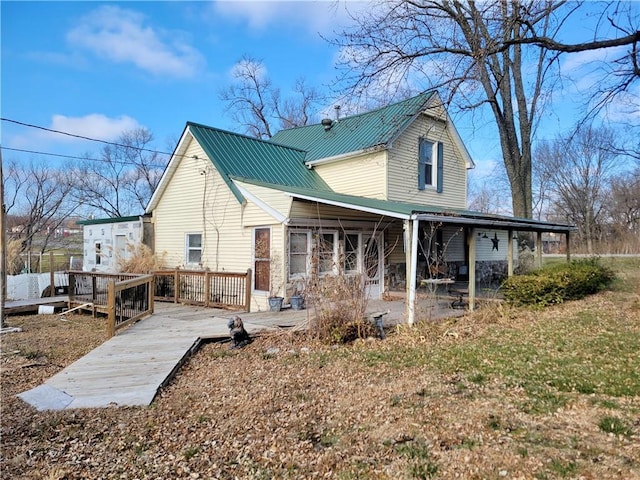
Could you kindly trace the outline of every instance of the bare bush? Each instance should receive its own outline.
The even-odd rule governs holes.
[[[141,274],[152,273],[153,271],[160,270],[165,267],[165,262],[166,252],[158,256],[147,246],[142,243],[137,245],[128,245],[127,249],[130,255],[124,257],[117,257],[117,270],[122,273],[137,273]]]
[[[342,274],[320,277],[309,283],[306,288],[307,294],[307,301],[315,311],[315,318],[310,326],[310,332],[321,341],[331,343],[344,343],[359,339],[366,338],[374,334],[373,324],[366,319],[366,310],[368,301],[364,275],[346,275]]]

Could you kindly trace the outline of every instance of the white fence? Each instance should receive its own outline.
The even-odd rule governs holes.
[[[7,300],[24,300],[36,298],[41,298],[50,283],[50,273],[27,273],[29,274],[11,275],[7,275]],[[55,290],[54,295],[66,294],[68,290],[68,274],[65,272],[54,272],[54,276]]]

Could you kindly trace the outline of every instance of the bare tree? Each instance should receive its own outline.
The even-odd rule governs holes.
[[[318,91],[313,87],[308,85],[304,79],[298,79],[293,88],[293,95],[289,97],[283,97],[279,88],[275,87],[266,72],[266,68],[262,61],[246,56],[238,62],[233,72],[234,82],[220,92],[219,97],[226,104],[226,108],[234,122],[241,126],[248,135],[263,139],[270,139],[277,129],[290,128],[308,124],[312,119],[313,113],[322,99]]]
[[[568,44],[556,40],[567,20],[581,7],[582,3],[532,0],[520,1],[489,0],[484,2],[447,0],[388,0],[359,15],[355,29],[343,32],[334,43],[343,48],[345,73],[344,79],[356,95],[362,94],[374,84],[400,85],[402,80],[415,84],[425,79],[431,87],[446,89],[445,101],[462,109],[473,109],[487,105],[491,110],[497,126],[504,161],[511,188],[513,214],[531,219],[533,212],[532,177],[532,138],[543,108],[552,91],[551,82],[557,79],[558,56],[563,52],[582,51],[630,44],[631,50],[620,60],[625,90],[639,77],[637,68],[640,33],[637,27],[638,19],[630,15],[627,19],[637,25],[625,29],[611,19],[621,36],[615,39]]]
[[[152,134],[146,128],[139,128],[123,133],[115,144],[106,145],[102,150],[99,159],[92,159],[87,154],[87,159],[81,162],[75,173],[82,179],[73,193],[75,200],[83,207],[92,211],[100,212],[110,217],[119,217],[135,214],[143,211],[151,197],[159,181],[168,159],[150,147],[153,140]]]
[[[46,250],[58,227],[75,211],[76,205],[72,200],[72,192],[75,187],[75,181],[68,168],[55,169],[41,164],[31,163],[25,167],[12,160],[9,165],[4,178],[4,184],[7,202],[6,209],[7,216],[13,217],[14,221],[11,230],[12,239],[20,241],[19,253],[35,250],[42,253]]]
[[[633,172],[617,175],[612,178],[607,205],[608,217],[611,227],[610,250],[622,253],[637,253],[640,248],[640,165]]]
[[[556,140],[542,143],[536,151],[536,162],[540,164],[546,175],[554,198],[554,204],[557,214],[578,226],[578,237],[586,246],[588,253],[594,253],[594,242],[599,238],[605,218],[607,199],[608,183],[616,164],[617,157],[604,147],[613,141],[613,131],[603,128],[593,128],[587,126],[579,129],[575,134],[558,137]]]

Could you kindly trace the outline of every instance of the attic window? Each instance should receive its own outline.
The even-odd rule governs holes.
[[[428,187],[435,187],[438,193],[442,193],[443,183],[443,143],[439,142],[435,143],[422,138],[421,137],[419,145],[418,174],[418,190],[424,190]]]
[[[418,177],[418,186],[419,190],[423,190],[428,186],[434,186],[434,173],[433,156],[434,143],[425,139],[421,139],[419,146]]]

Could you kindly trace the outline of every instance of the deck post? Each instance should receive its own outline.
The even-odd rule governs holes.
[[[97,311],[96,307],[97,299],[97,277],[94,275],[91,276],[92,282],[92,314],[93,318],[97,318]]]
[[[178,269],[175,270],[174,279],[174,303],[178,304],[179,300],[179,282],[180,278],[179,271]]]
[[[210,305],[210,290],[211,272],[207,271],[206,270],[204,276],[205,284],[204,288],[205,302],[205,307],[209,307]]]
[[[107,312],[108,316],[107,325],[107,338],[112,338],[115,334],[115,323],[116,318],[115,299],[115,280],[110,280],[107,285]]]
[[[249,268],[247,271],[245,279],[245,308],[247,312],[250,312],[251,294],[251,288],[252,270]]]
[[[155,276],[151,273],[151,277],[148,283],[147,282],[148,288],[148,307],[150,311],[150,315],[154,313],[154,302],[155,294],[154,290],[155,286]]]
[[[68,281],[69,285],[68,290],[68,308],[71,309],[74,302],[74,298],[76,290],[75,283],[75,273],[71,271],[68,274]]]
[[[55,294],[55,289],[54,262],[54,256],[53,251],[49,251],[49,259],[50,281],[50,292],[49,296],[54,298]]]
[[[469,278],[468,290],[469,298],[469,310],[473,311],[475,307],[476,287],[476,228],[471,228],[469,239],[469,270],[468,268]]]
[[[570,239],[570,232],[568,231],[566,231],[566,257],[567,263],[570,263],[571,259]]]

